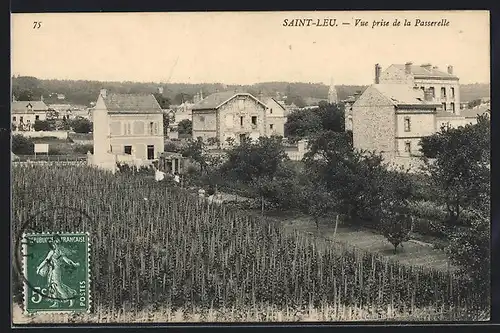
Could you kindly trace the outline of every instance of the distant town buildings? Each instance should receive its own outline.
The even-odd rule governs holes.
[[[109,93],[104,89],[102,89],[93,111],[93,120],[94,154],[90,159],[89,163],[114,171],[118,162],[140,164],[157,159],[164,150],[163,119],[163,113],[153,94],[121,94]]]
[[[456,114],[460,114],[460,102],[459,79],[453,72],[453,66],[448,66],[447,71],[442,71],[437,67],[430,64],[414,65],[411,61],[404,64],[391,64],[384,72],[378,64],[375,65],[375,83],[402,84],[419,87],[423,91],[428,89],[431,91],[433,99],[441,104],[441,110],[450,112]]]
[[[266,98],[267,104],[249,93],[240,93],[233,91],[225,91],[212,94],[195,104],[192,110],[193,138],[202,137],[204,141],[214,137],[222,146],[226,144],[228,139],[232,139],[237,145],[245,138],[257,139],[262,136],[277,135],[284,132],[284,114],[285,110],[276,100]]]
[[[43,96],[40,101],[16,101],[14,96],[11,105],[11,111],[12,129],[19,131],[34,131],[33,125],[37,120],[42,121],[47,119],[48,106],[43,102]]]

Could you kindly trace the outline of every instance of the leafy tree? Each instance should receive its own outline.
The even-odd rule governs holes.
[[[206,171],[207,167],[207,160],[208,154],[206,145],[201,137],[199,137],[195,140],[191,140],[188,144],[182,151],[182,157],[190,157],[194,161],[198,163],[200,167],[200,173],[202,174]]]
[[[185,93],[181,92],[181,93],[176,94],[173,100],[174,104],[179,105],[183,103],[188,101],[192,101],[193,97],[192,95]]]
[[[163,132],[164,136],[167,136],[168,132],[169,125],[170,121],[170,118],[168,114],[167,113],[163,113]]]
[[[192,133],[192,121],[188,119],[183,119],[185,120],[180,121],[178,125],[178,130],[179,134],[186,134],[191,135]]]
[[[335,104],[321,103],[319,109],[313,112],[318,114],[321,120],[323,130],[338,132],[344,132],[345,128],[344,109],[343,105]]]
[[[309,143],[309,150],[305,155],[304,160],[308,173],[315,183],[324,184],[326,191],[330,192],[338,205],[337,211],[350,217],[353,222],[366,221],[376,225],[380,219],[381,183],[385,168],[382,157],[374,153],[353,150],[350,136],[346,133],[327,131],[314,136]]]
[[[34,144],[32,140],[21,135],[17,134],[12,136],[12,152],[17,155],[30,155],[34,154]]]
[[[285,136],[291,138],[304,138],[312,135],[322,130],[322,120],[320,116],[310,110],[296,110],[289,114],[287,121],[284,126],[285,132]]]
[[[83,118],[79,119],[75,119],[70,123],[72,128],[75,133],[88,133],[92,131],[93,126],[91,122],[87,119]]]
[[[30,90],[23,90],[18,93],[18,95],[17,100],[22,101],[30,101],[34,100],[33,92]]]
[[[215,137],[211,137],[207,139],[207,144],[210,146],[219,146],[220,144],[219,139]]]
[[[403,169],[395,171],[387,171],[380,177],[382,186],[381,195],[383,199],[381,202],[381,215],[380,228],[382,233],[394,247],[394,253],[397,254],[397,247],[404,242],[409,240],[413,227],[413,217],[411,216],[409,207],[410,201],[413,197],[413,184],[409,179],[408,170],[404,171]]]
[[[487,117],[479,116],[477,124],[456,128],[442,128],[441,131],[421,141],[422,150],[425,154],[423,158],[425,165],[424,170],[429,174],[435,201],[446,205],[448,216],[447,222],[450,227],[456,226],[460,219],[462,210],[477,205],[482,200],[490,181],[490,122]]]
[[[49,131],[52,129],[50,125],[50,122],[46,120],[36,120],[33,126],[34,130],[37,131]]]
[[[490,281],[490,241],[490,229],[491,225],[490,220],[489,206],[484,206],[483,209],[473,209],[473,217],[467,223],[467,227],[458,230],[452,234],[449,245],[446,249],[453,263],[460,267],[461,275],[467,278],[473,287],[485,295],[489,295]]]
[[[280,201],[279,194],[279,189],[282,185],[280,174],[284,174],[283,164],[288,158],[283,145],[283,138],[278,136],[260,137],[256,143],[252,143],[251,139],[247,138],[238,145],[226,151],[226,158],[224,163],[221,167],[222,174],[234,181],[249,185],[255,189],[261,198],[263,213],[264,207],[264,200],[267,199],[276,203]]]
[[[312,216],[315,223],[317,229],[319,229],[319,221],[320,219],[328,216],[334,209],[336,205],[335,199],[332,195],[324,185],[312,182],[309,182],[302,190],[301,210],[310,216]]]
[[[171,103],[170,99],[158,93],[154,93],[153,95],[162,109],[167,109],[169,108]]]

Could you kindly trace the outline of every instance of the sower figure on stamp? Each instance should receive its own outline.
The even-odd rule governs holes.
[[[72,252],[61,245],[61,237],[58,235],[54,235],[52,240],[49,240],[48,244],[50,249],[50,251],[42,262],[37,268],[36,273],[47,278],[48,292],[48,296],[60,299],[61,300],[52,300],[55,302],[49,307],[57,307],[60,301],[69,301],[69,306],[73,306],[74,300],[70,298],[77,296],[77,291],[66,285],[62,281],[62,266],[66,264],[76,268],[79,267],[79,263],[76,263],[66,256]]]

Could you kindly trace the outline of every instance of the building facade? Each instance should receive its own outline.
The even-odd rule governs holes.
[[[36,121],[43,121],[47,119],[48,106],[42,100],[38,101],[16,101],[14,98],[11,104],[11,120],[13,129],[19,131],[32,131],[34,130],[33,126]]]
[[[431,135],[436,132],[436,112],[440,108],[440,104],[432,100],[431,91],[427,90],[425,94],[418,88],[413,88],[405,84],[374,84],[366,89],[353,105],[352,116],[353,145],[355,149],[380,152],[386,161],[394,161],[402,157],[411,157],[420,155],[419,148],[419,142],[423,137]]]
[[[94,160],[95,164],[105,163],[109,164],[120,159],[119,156],[124,156],[123,160],[156,160],[164,150],[163,119],[163,114],[160,106],[152,94],[120,94],[108,93],[102,89],[93,111]]]
[[[266,96],[259,95],[259,100],[267,106],[266,116],[267,118],[267,127],[266,134],[269,136],[280,136],[284,137],[284,125],[286,121],[286,111],[285,107],[274,98]]]
[[[218,92],[208,96],[193,107],[192,112],[193,138],[201,137],[204,141],[214,137],[222,146],[227,144],[229,140],[233,140],[234,143],[238,144],[245,138],[257,139],[261,136],[267,136],[269,132],[268,127],[269,125],[267,115],[269,111],[268,106],[255,97],[248,93],[228,92]]]
[[[416,86],[423,90],[430,90],[434,101],[440,103],[442,111],[447,111],[459,115],[460,113],[460,102],[459,79],[453,72],[453,66],[448,66],[447,71],[442,71],[437,67],[430,64],[414,65],[410,61],[405,64],[391,64],[384,72],[378,64],[375,65],[375,83],[388,84],[404,84],[412,86]]]

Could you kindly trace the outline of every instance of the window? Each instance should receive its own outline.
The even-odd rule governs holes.
[[[406,141],[405,144],[405,152],[411,153],[411,143],[410,141]]]
[[[453,86],[451,89],[451,97],[454,98],[455,96],[455,89]]]
[[[149,124],[149,134],[152,135],[153,135],[153,128],[154,124],[155,123],[151,122]]]
[[[273,124],[271,124],[269,125],[271,130],[273,129]]]
[[[124,146],[124,153],[130,155],[132,154],[132,146],[128,145],[126,146]]]
[[[409,117],[405,117],[404,120],[404,131],[406,132],[410,132],[411,128],[411,124],[410,119]]]
[[[447,88],[443,87],[441,89],[441,98],[446,98],[446,89]]]
[[[252,116],[251,121],[252,121],[252,125],[256,126],[257,124],[257,116]]]
[[[455,112],[455,104],[453,101],[451,104],[450,102],[451,111],[454,112]]]
[[[270,114],[272,114],[272,107],[270,110]]]
[[[240,118],[240,126],[243,126],[244,121],[244,117],[242,115]]]
[[[13,116],[13,121],[16,121],[16,116]]]
[[[131,124],[127,122],[126,121],[123,125],[124,131],[123,130],[123,135],[130,135],[131,133]]]
[[[38,120],[39,120],[39,115],[36,115],[35,117],[35,121]]]
[[[23,116],[20,117],[20,122],[23,122]]]
[[[242,110],[244,110],[244,99],[239,99],[238,102],[240,112]]]
[[[433,98],[435,98],[435,91],[434,87],[430,87],[429,89],[431,93]]]
[[[157,135],[158,135],[159,132],[158,127],[158,123],[154,123],[154,134]]]
[[[422,86],[422,87],[419,88],[424,92],[425,92],[425,87]]]
[[[447,107],[446,109],[446,104],[444,101],[442,104],[442,110],[445,111],[446,111]]]
[[[148,145],[147,148],[147,159],[150,160],[154,159],[154,145]]]
[[[199,116],[199,118],[200,122],[204,122],[205,121],[205,117],[203,116]]]

